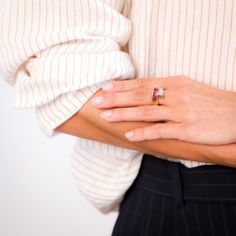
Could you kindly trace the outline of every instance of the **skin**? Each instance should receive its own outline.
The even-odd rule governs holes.
[[[101,109],[108,108],[111,110],[101,113],[101,117],[110,122],[127,121],[135,121],[156,122],[148,127],[131,130],[126,136],[131,141],[138,141],[160,139],[160,138],[169,139],[176,139],[184,141],[202,144],[217,145],[228,144],[236,142],[236,124],[235,120],[236,114],[236,93],[218,89],[193,80],[183,76],[174,76],[174,77],[147,79],[139,79],[123,81],[116,81],[104,87],[105,95],[101,97],[97,97],[93,100],[93,104]],[[152,101],[152,94],[153,88],[159,88],[164,87],[164,98],[159,98],[159,106],[155,106],[151,105]]]
[[[148,140],[137,142],[131,142],[125,138],[125,133],[131,129],[142,127],[150,126],[151,122],[129,122],[129,121],[113,123],[109,123],[100,116],[101,110],[93,106],[91,101],[98,96],[105,96],[104,91],[100,90],[83,106],[81,110],[61,125],[55,129],[56,131],[79,137],[85,138],[115,145],[151,154],[156,156],[160,155],[179,159],[199,161],[201,162],[214,163],[223,165],[236,167],[236,161],[234,157],[236,153],[236,144],[222,145],[217,146],[198,144],[177,140],[171,139]]]

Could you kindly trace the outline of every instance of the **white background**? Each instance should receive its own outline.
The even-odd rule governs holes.
[[[0,236],[107,236],[111,235],[112,230],[117,214],[113,213],[108,215],[104,215],[98,212],[85,198],[76,188],[70,169],[70,153],[76,138],[62,134],[52,138],[47,138],[38,127],[36,122],[35,115],[33,110],[21,110],[13,108],[14,89],[0,78],[0,106],[1,110],[0,117]],[[0,6],[4,1],[0,0]]]

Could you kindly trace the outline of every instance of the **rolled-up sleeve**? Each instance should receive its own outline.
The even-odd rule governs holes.
[[[131,32],[131,23],[121,12],[125,12],[127,5],[125,0],[42,0],[35,1],[31,0],[8,0],[0,15],[0,70],[3,78],[15,88],[15,107],[22,108],[35,108],[40,128],[48,137],[56,133],[54,129],[75,114],[100,87],[106,81],[118,78],[121,79],[134,78],[135,70],[128,54],[120,50],[128,42]],[[78,138],[71,155],[71,161],[72,171],[77,187],[96,208],[105,213],[110,211],[119,205],[126,191],[136,178],[141,162],[142,154],[137,152],[103,143]]]
[[[66,0],[40,0],[36,1],[28,0],[11,0],[6,3],[0,16],[1,29],[0,36],[0,66],[2,77],[15,87],[15,107],[22,108],[36,108],[39,124],[44,133],[49,136],[54,133],[54,129],[73,115],[78,111],[103,82],[117,78],[133,78],[135,71],[128,54],[122,51],[121,47],[127,43],[131,33],[131,25],[129,20],[121,14],[124,4],[124,0]]]

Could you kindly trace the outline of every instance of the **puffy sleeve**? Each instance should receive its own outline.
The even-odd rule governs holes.
[[[36,1],[30,0],[8,0],[0,15],[0,66],[1,76],[10,84],[15,86],[15,107],[22,108],[36,108],[39,125],[46,135],[50,136],[54,133],[54,129],[77,112],[88,99],[99,87],[102,82],[117,78],[129,78],[134,77],[135,70],[128,54],[122,51],[121,47],[127,43],[131,33],[131,23],[121,12],[124,7],[124,0],[40,0]]]
[[[131,32],[131,23],[121,12],[127,12],[127,1],[121,0],[8,0],[0,16],[0,66],[1,76],[15,88],[15,107],[22,108],[35,108],[39,125],[45,134],[49,136],[55,134],[54,129],[77,112],[84,104],[100,87],[101,83],[117,78],[132,78],[136,73],[128,54],[120,50],[128,42]],[[137,152],[89,140],[78,138],[75,147],[72,152],[71,159],[72,172],[75,179],[76,186],[94,206],[104,213],[110,211],[119,205],[126,191],[134,181],[139,169],[142,155]]]

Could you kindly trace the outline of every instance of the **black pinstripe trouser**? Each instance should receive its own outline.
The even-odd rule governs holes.
[[[120,208],[120,212],[113,231],[113,236],[167,236],[172,235],[184,236],[188,235],[193,236],[236,236],[236,169],[222,166],[202,166],[194,168],[188,168],[181,164],[159,159],[148,155],[144,155],[140,171],[135,181],[126,194]]]

